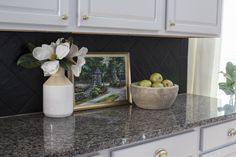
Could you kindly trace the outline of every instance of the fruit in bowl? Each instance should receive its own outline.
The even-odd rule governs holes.
[[[164,87],[172,87],[174,85],[172,81],[170,80],[165,80],[161,83],[163,83]]]
[[[146,87],[151,87],[152,86],[152,82],[149,80],[143,80],[139,82],[139,86]]]
[[[163,78],[161,74],[159,73],[153,73],[150,77],[150,81],[154,83],[157,82],[162,82],[163,80]]]
[[[173,83],[172,81],[167,79],[163,80],[163,77],[158,73],[153,73],[156,75],[151,75],[149,78],[153,80],[145,80],[131,84],[131,93],[134,103],[139,107],[145,109],[166,109],[172,106],[178,94],[179,87],[178,85]],[[154,78],[158,76],[158,79]]]
[[[150,86],[154,88],[164,87],[164,85],[160,82],[155,82]]]

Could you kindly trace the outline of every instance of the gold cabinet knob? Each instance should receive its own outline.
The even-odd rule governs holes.
[[[227,134],[230,138],[231,137],[236,136],[236,129],[232,128],[230,129],[229,130]]]
[[[64,15],[61,16],[61,19],[64,20],[68,20],[69,18],[69,16],[68,16],[64,14]]]
[[[171,21],[170,26],[175,26],[175,24],[176,23],[172,22]]]
[[[89,16],[85,15],[83,15],[82,18],[82,20],[88,20],[89,18]]]
[[[154,156],[155,157],[168,157],[168,154],[166,150],[162,149],[161,149],[157,151],[156,152]]]

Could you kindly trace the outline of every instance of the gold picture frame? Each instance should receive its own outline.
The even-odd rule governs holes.
[[[86,63],[83,67],[80,77],[76,78],[72,75],[69,75],[74,85],[74,111],[87,110],[91,109],[95,109],[114,106],[128,104],[132,103],[132,100],[130,92],[131,77],[130,70],[130,57],[128,52],[90,52],[85,56]],[[122,79],[119,79],[116,69],[118,65],[119,75]],[[113,66],[109,65],[113,63]],[[111,76],[112,78],[107,77]],[[116,81],[115,83],[114,78]],[[102,70],[99,69],[102,68]]]

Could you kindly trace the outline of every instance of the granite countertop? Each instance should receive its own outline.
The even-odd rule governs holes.
[[[44,117],[42,114],[37,114],[0,118],[0,157],[24,157],[29,156],[40,157],[44,156],[51,157],[53,156],[68,157],[77,155],[90,153],[102,150],[145,140],[167,136],[185,131],[190,130],[196,127],[209,125],[220,122],[235,119],[236,115],[235,107],[227,105],[221,104],[219,100],[207,97],[193,95],[181,94],[177,98],[173,106],[168,110],[163,110],[159,111],[153,110],[146,110],[140,109],[134,106],[122,106],[110,108],[95,110],[79,112],[67,118],[56,119]]]

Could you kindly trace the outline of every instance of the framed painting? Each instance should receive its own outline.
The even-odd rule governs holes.
[[[81,110],[94,109],[106,107],[131,103],[130,86],[131,81],[130,68],[130,60],[129,53],[123,52],[91,52],[85,56],[85,60],[86,58],[86,63],[83,67],[80,75],[78,78],[71,75],[74,86],[74,110],[76,111]]]

